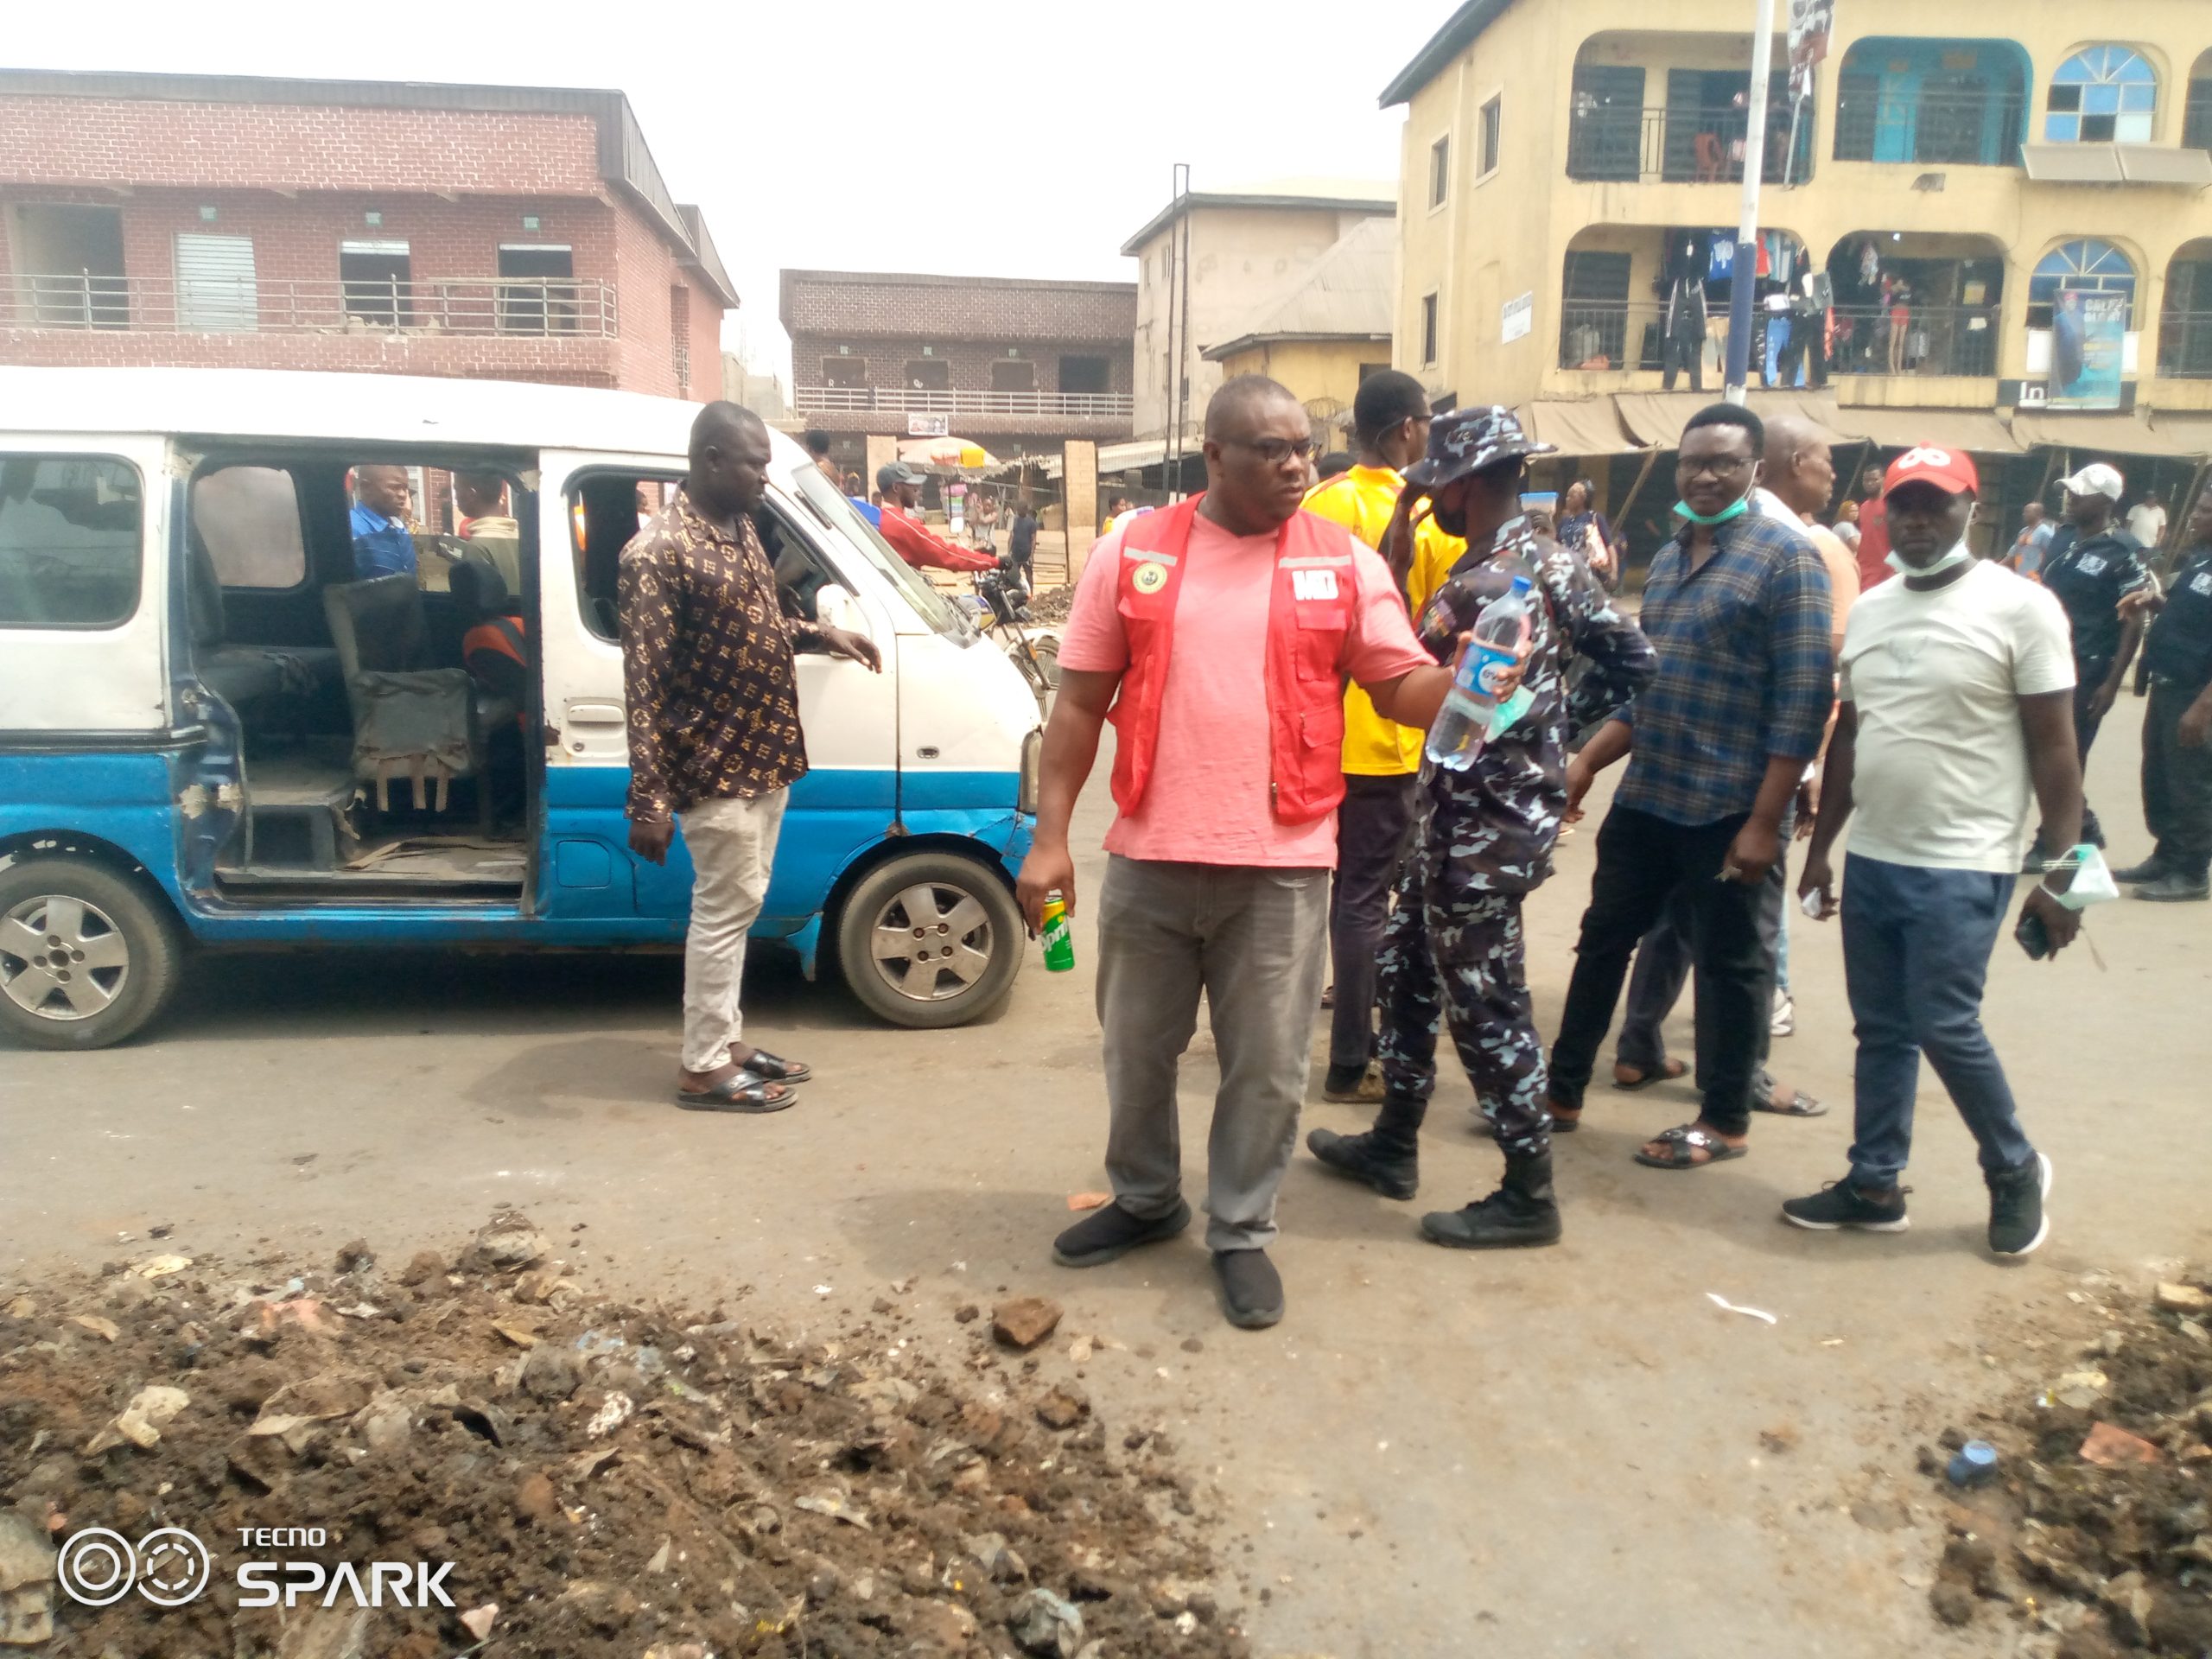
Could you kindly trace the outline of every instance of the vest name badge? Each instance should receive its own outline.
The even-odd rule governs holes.
[[[1296,569],[1292,572],[1294,598],[1300,601],[1332,601],[1339,597],[1336,571],[1325,569]]]
[[[1158,593],[1166,584],[1168,574],[1166,567],[1160,563],[1148,562],[1141,565],[1131,575],[1132,585],[1138,593],[1147,595]]]

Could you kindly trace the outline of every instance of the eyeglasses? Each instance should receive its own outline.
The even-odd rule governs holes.
[[[1678,478],[1688,479],[1706,476],[1719,478],[1738,473],[1753,465],[1755,458],[1748,456],[1737,457],[1720,457],[1700,461],[1684,457],[1678,461]]]
[[[1280,467],[1293,457],[1304,461],[1314,454],[1316,448],[1314,441],[1309,437],[1294,441],[1272,438],[1253,441],[1233,438],[1224,439],[1223,442],[1247,449],[1255,454],[1268,466]]]

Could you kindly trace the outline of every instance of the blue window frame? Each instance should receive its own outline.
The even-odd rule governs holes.
[[[2107,45],[2089,48],[2066,60],[2054,73],[2048,92],[2044,137],[2050,143],[2150,143],[2159,90],[2156,72],[2140,54],[2124,46]]]
[[[2031,329],[2050,327],[2055,297],[2062,291],[2118,293],[2128,296],[2132,316],[2138,278],[2128,256],[2108,243],[2089,238],[2069,242],[2050,251],[2039,261],[2031,278],[2027,325]]]

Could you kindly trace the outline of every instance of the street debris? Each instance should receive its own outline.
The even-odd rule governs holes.
[[[1778,1319],[1775,1314],[1757,1308],[1732,1304],[1716,1293],[1707,1292],[1707,1299],[1721,1310],[1760,1320],[1770,1325],[1778,1325]]]
[[[1250,1651],[1191,1522],[1199,1493],[1156,1425],[1103,1425],[1057,1354],[1016,1361],[999,1344],[1037,1349],[1058,1324],[1058,1307],[1028,1297],[1001,1301],[988,1327],[955,1324],[948,1306],[861,1316],[795,1340],[730,1317],[727,1304],[695,1311],[617,1303],[563,1279],[544,1236],[510,1210],[461,1249],[380,1270],[367,1240],[323,1258],[335,1271],[206,1259],[149,1280],[142,1267],[0,1289],[0,1651],[38,1644],[100,1659],[220,1653],[227,1659],[798,1659],[798,1656],[1238,1656]],[[448,1562],[449,1606],[239,1608],[239,1531],[256,1527],[324,1529],[327,1541],[274,1552],[324,1566]],[[132,1541],[168,1526],[194,1533],[216,1557],[208,1590],[184,1605],[156,1610],[133,1596],[95,1609],[58,1594],[56,1546],[80,1529],[109,1528]],[[1184,1586],[1156,1605],[1154,1586]]]

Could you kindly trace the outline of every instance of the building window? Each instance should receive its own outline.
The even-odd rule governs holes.
[[[252,331],[257,327],[257,294],[253,244],[249,237],[179,232],[175,238],[176,284],[175,311],[177,328],[189,332],[224,332]]]
[[[1424,366],[1433,366],[1438,359],[1438,294],[1432,293],[1424,296],[1421,302],[1421,362]]]
[[[576,332],[580,322],[580,294],[574,282],[573,249],[559,245],[502,245],[498,251],[498,325],[500,332],[538,334]]]
[[[1834,152],[1836,160],[1918,165],[2014,165],[2019,161],[2018,145],[2026,130],[2031,70],[2024,50],[2012,41],[1872,37],[1853,43],[1838,73]]]
[[[414,321],[410,247],[405,240],[348,241],[340,242],[339,264],[343,308],[348,321],[357,319],[376,327],[396,329],[411,326]]]
[[[137,472],[121,461],[88,455],[10,455],[0,471],[0,626],[49,629],[107,627],[125,621],[136,610],[140,587],[143,498]]]
[[[1429,160],[1429,190],[1428,205],[1432,209],[1443,206],[1448,196],[1450,140],[1447,135],[1435,140],[1431,147]]]
[[[2157,73],[2139,54],[2120,45],[2090,48],[2065,60],[2054,74],[2049,89],[2044,138],[2050,143],[2151,143],[2158,93]]]
[[[949,391],[950,387],[950,363],[943,359],[924,358],[907,361],[904,365],[903,384],[907,389],[926,391]]]
[[[17,207],[5,229],[15,247],[20,303],[16,320],[38,327],[127,327],[130,314],[119,209],[99,207],[28,204]]]
[[[1479,124],[1479,175],[1486,177],[1496,170],[1499,165],[1502,127],[1502,92],[1485,103],[1481,108]]]
[[[995,359],[990,365],[991,390],[995,392],[1009,393],[1033,392],[1036,389],[1035,365],[1032,361],[1012,359]]]
[[[2079,239],[2063,245],[2043,257],[2031,276],[2026,322],[2031,330],[2051,328],[2056,297],[2063,292],[2120,294],[2127,296],[2132,311],[2138,278],[2130,260],[2120,250],[2099,239]]]
[[[1103,356],[1064,355],[1058,359],[1058,387],[1063,394],[1103,395],[1109,391],[1109,362]]]
[[[836,356],[822,359],[822,384],[827,387],[861,388],[868,385],[866,359],[850,356]]]
[[[1361,385],[1374,375],[1387,371],[1390,365],[1387,363],[1363,363],[1358,364],[1356,385]]]
[[[2212,79],[2200,77],[2188,82],[2183,142],[2183,147],[2212,150]]]

